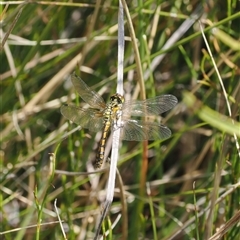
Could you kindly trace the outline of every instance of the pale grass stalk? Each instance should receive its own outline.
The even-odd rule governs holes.
[[[121,128],[117,128],[113,133],[112,144],[112,152],[111,157],[110,170],[108,179],[107,190],[106,199],[103,208],[102,214],[99,222],[97,228],[94,238],[94,240],[97,240],[100,232],[102,223],[106,216],[111,205],[114,195],[115,183],[117,167],[117,163],[119,154],[120,134],[120,132]],[[118,25],[118,60],[117,81],[117,93],[123,95],[123,71],[124,49],[124,16],[123,9],[121,1],[119,1]]]

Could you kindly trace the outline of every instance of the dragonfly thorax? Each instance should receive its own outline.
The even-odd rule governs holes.
[[[118,120],[119,117],[121,112],[123,101],[124,103],[124,97],[122,95],[118,94],[115,94],[110,97],[110,101],[108,105],[107,103],[104,113],[105,118],[105,122],[108,121]]]

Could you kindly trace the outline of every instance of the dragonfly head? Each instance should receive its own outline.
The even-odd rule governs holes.
[[[117,93],[113,95],[110,97],[111,102],[112,102],[116,104],[122,104],[124,101],[124,97],[121,95]]]

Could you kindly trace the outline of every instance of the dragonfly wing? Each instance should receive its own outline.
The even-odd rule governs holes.
[[[154,115],[158,115],[167,111],[171,109],[176,105],[178,101],[176,97],[172,95],[163,95],[148,99],[141,101],[127,101],[123,104],[122,111],[123,111],[122,115],[125,116],[141,116]]]
[[[105,103],[103,99],[98,93],[94,91],[89,87],[87,85],[81,78],[74,73],[71,76],[71,80],[76,90],[82,99],[87,103],[93,108],[102,109],[105,107]]]
[[[91,131],[96,132],[102,130],[103,126],[102,112],[91,109],[87,109],[79,108],[75,106],[69,105],[63,105],[60,110],[63,116],[70,120],[71,121],[81,126],[82,128],[86,128],[90,130]]]
[[[134,120],[129,120],[123,123],[123,132],[121,137],[123,140],[132,141],[154,140],[162,140],[170,137],[171,136],[171,132],[169,128],[160,124],[153,122],[146,122]]]

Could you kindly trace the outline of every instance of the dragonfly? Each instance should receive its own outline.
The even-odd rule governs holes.
[[[152,98],[140,101],[136,100],[132,101],[125,101],[124,97],[117,93],[111,96],[109,103],[106,103],[100,95],[89,87],[80,77],[73,73],[71,76],[71,81],[75,89],[79,95],[91,108],[83,108],[72,105],[65,104],[61,106],[61,114],[69,120],[93,132],[102,131],[102,136],[100,140],[96,157],[94,164],[94,169],[100,169],[104,161],[104,157],[106,141],[111,128],[113,130],[120,127],[122,129],[121,138],[122,140],[133,141],[156,140],[161,140],[169,138],[171,135],[171,130],[167,127],[156,121],[145,120],[152,116],[157,116],[171,109],[176,105],[178,101],[176,97],[170,94],[162,95]]]

